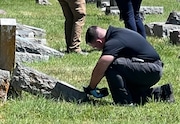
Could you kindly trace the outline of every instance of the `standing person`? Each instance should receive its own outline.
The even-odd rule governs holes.
[[[102,54],[93,70],[91,77],[90,82],[88,86],[83,89],[88,94],[92,95],[95,97],[99,98],[103,97],[103,94],[98,92],[96,88],[99,83],[104,76],[106,77],[113,99],[116,104],[129,104],[133,103],[138,104],[143,104],[147,102],[147,98],[155,98],[155,100],[161,100],[169,102],[174,102],[173,92],[171,84],[166,84],[159,87],[151,88],[151,86],[155,85],[160,79],[162,75],[163,64],[158,53],[155,50],[149,42],[138,33],[129,29],[125,28],[118,28],[111,26],[109,26],[108,30],[102,28],[97,26],[92,26],[87,29],[86,35],[86,43],[91,46],[98,49],[98,50],[102,50]]]
[[[67,53],[69,53],[73,52],[83,54],[83,53],[80,47],[81,39],[81,34],[83,26],[85,22],[86,10],[86,4],[85,0],[58,0],[62,8],[63,13],[65,18],[65,35],[66,45]]]
[[[143,22],[142,21],[142,20],[139,15],[139,12],[142,0],[116,0],[116,2],[121,14],[121,17],[124,21],[125,27],[129,29],[133,30],[139,33],[145,38],[146,38],[146,33]]]

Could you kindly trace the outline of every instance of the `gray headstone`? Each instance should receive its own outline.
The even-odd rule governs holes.
[[[25,91],[30,93],[36,95],[40,94],[46,97],[46,98],[50,98],[62,100],[77,102],[79,103],[80,102],[88,100],[87,94],[79,90],[73,86],[63,81],[57,80],[43,73],[28,67],[23,66],[18,63],[16,63],[16,66],[13,72],[12,78],[11,80],[11,84],[14,90],[18,92]]]

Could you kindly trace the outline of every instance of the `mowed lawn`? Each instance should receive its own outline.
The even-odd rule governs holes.
[[[63,101],[59,101],[59,102],[41,97],[35,96],[23,91],[22,98],[12,99],[10,98],[4,105],[0,107],[0,124],[179,124],[180,122],[180,56],[180,46],[171,44],[168,37],[166,38],[161,38],[150,36],[146,39],[153,45],[160,55],[164,64],[164,70],[162,78],[156,85],[161,85],[169,82],[173,85],[176,102],[171,104],[160,102],[157,103],[152,101],[143,106],[135,106],[137,107],[111,105],[112,101],[111,95],[101,99],[94,99],[98,101],[95,104],[91,103],[82,103],[84,104],[71,103]],[[107,15],[98,8],[97,8],[95,3],[87,3],[87,11],[86,22],[83,28],[82,37],[81,36],[82,42],[81,46],[83,50],[92,51],[86,56],[74,54],[67,54],[62,58],[52,58],[48,61],[29,63],[22,63],[25,65],[56,78],[56,79],[64,81],[76,87],[82,91],[84,86],[87,86],[89,82],[92,70],[101,54],[101,51],[95,51],[87,45],[85,43],[85,33],[87,28],[92,25],[97,25],[107,29],[109,25],[120,27],[124,27],[123,21],[119,21],[119,15]],[[0,9],[6,11],[6,15],[0,15],[0,18],[14,18],[18,23],[32,26],[44,29],[46,30],[46,37],[48,46],[60,51],[65,50],[64,27],[64,17],[60,6],[57,0],[48,0],[53,4],[45,6],[36,4],[34,0],[0,0]],[[165,22],[172,11],[176,11],[180,12],[180,2],[177,0],[143,0],[142,6],[163,6],[163,14],[154,15],[154,14],[145,15],[144,25],[151,22]],[[107,83],[104,77],[98,87],[107,87]]]

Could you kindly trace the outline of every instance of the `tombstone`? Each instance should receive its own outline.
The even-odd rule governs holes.
[[[168,24],[164,24],[166,23],[162,24],[154,24],[153,28],[154,36],[161,37],[165,38],[170,36],[170,32],[174,30],[180,30],[180,25]]]
[[[174,31],[170,32],[170,40],[172,43],[172,44],[176,45],[180,45],[180,30],[172,30]]]
[[[117,6],[117,4],[115,0],[110,0],[110,6]]]
[[[176,12],[174,11],[170,13],[168,18],[166,22],[166,24],[173,24],[180,25],[180,12]]]
[[[14,67],[15,57],[15,44],[16,28],[16,21],[15,19],[11,19],[1,18],[0,21],[0,69],[7,70],[11,72],[12,71]]]
[[[63,81],[58,80],[46,74],[31,68],[27,67],[24,66],[19,63],[16,63],[15,69],[13,71],[11,81],[11,86],[13,91],[9,91],[12,93],[16,93],[14,94],[10,94],[13,96],[21,96],[22,91],[28,92],[34,95],[41,95],[45,97],[46,98],[51,98],[57,100],[64,100],[70,102],[76,102],[80,103],[81,102],[85,102],[89,100],[87,94],[84,92],[79,90],[73,86]]]

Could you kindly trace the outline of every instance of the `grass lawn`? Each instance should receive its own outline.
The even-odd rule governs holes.
[[[98,100],[97,104],[89,104],[85,103],[83,104],[69,103],[64,101],[56,102],[52,100],[48,100],[42,97],[37,97],[23,91],[23,99],[11,99],[7,101],[5,105],[0,107],[0,124],[101,124],[174,124],[180,124],[180,59],[178,58],[180,55],[180,46],[171,45],[168,38],[160,38],[147,36],[147,40],[153,45],[160,55],[165,65],[164,68],[164,72],[162,78],[157,85],[161,85],[169,82],[173,85],[176,102],[172,104],[162,103],[164,102],[155,103],[153,101],[143,106],[132,107],[111,105],[112,100],[111,95]],[[65,50],[64,27],[64,17],[60,6],[57,0],[48,0],[53,4],[50,6],[36,5],[35,0],[0,0],[0,9],[7,11],[6,15],[0,15],[0,18],[15,18],[17,22],[23,24],[41,28],[46,30],[48,46],[58,50]],[[82,87],[88,85],[91,73],[94,66],[101,53],[98,51],[93,51],[86,56],[71,54],[66,55],[62,58],[52,58],[48,61],[44,62],[24,63],[25,65],[47,74],[57,79],[62,80],[82,90]],[[93,49],[85,44],[84,38],[86,29],[92,25],[97,25],[106,28],[110,25],[120,27],[124,27],[124,25],[117,15],[107,15],[98,8],[92,3],[87,3],[87,13],[86,22],[83,28],[81,48],[89,51]],[[145,19],[144,23],[157,22],[165,22],[168,17],[170,12],[174,10],[176,11],[180,11],[180,2],[177,0],[143,0],[142,6],[163,6],[164,10],[163,14],[157,15],[145,15]],[[103,79],[99,85],[99,87],[107,87],[106,79]]]

